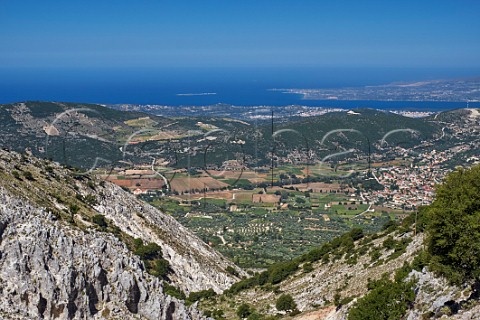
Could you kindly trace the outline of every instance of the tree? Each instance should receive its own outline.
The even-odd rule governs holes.
[[[356,241],[360,239],[364,236],[363,231],[361,228],[353,228],[349,233],[351,237],[354,241]]]
[[[248,304],[244,303],[243,303],[238,308],[236,313],[239,318],[242,319],[247,318],[251,313],[252,315],[252,310],[250,306]]]
[[[277,310],[284,311],[288,311],[296,309],[296,304],[291,295],[287,294],[283,294],[277,299],[276,304],[276,306]]]
[[[470,280],[480,280],[480,232],[480,165],[469,169],[460,169],[449,174],[442,185],[437,188],[437,195],[435,201],[425,209],[427,223],[426,227],[427,235],[427,250],[432,256],[431,269],[445,276],[453,283],[460,283]]]

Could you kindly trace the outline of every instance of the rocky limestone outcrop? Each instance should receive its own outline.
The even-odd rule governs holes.
[[[55,219],[53,215],[0,187],[0,318],[13,319],[169,319],[205,319],[195,307],[186,307],[183,302],[164,293],[162,281],[146,273],[140,259],[129,251],[124,244],[112,235],[94,230],[83,231],[66,223]]]
[[[247,274],[209,246],[171,217],[142,201],[114,184],[96,179],[95,177],[80,175],[57,164],[32,157],[21,156],[17,153],[0,150],[0,179],[4,180],[0,185],[24,198],[28,198],[37,207],[42,207],[68,215],[72,205],[80,207],[79,213],[72,216],[78,226],[88,229],[95,229],[90,219],[95,215],[101,214],[109,221],[112,226],[129,236],[142,239],[145,243],[156,242],[162,249],[163,256],[169,263],[171,271],[167,277],[172,283],[187,293],[213,288],[218,294],[230,286],[239,279],[225,270],[229,267],[235,268],[240,276]],[[19,178],[11,176],[16,170]],[[91,199],[90,203],[84,199]]]

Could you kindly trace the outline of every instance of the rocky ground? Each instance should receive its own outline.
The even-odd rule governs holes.
[[[129,251],[124,244],[112,235],[96,231],[85,232],[61,223],[49,212],[31,205],[26,201],[10,195],[5,189],[0,188],[0,224],[1,228],[0,249],[0,315],[6,319],[82,319],[87,318],[136,319],[202,319],[200,312],[193,307],[186,307],[183,302],[171,297],[163,292],[162,281],[146,273],[140,259]]]

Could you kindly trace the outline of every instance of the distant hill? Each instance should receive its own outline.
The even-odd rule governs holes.
[[[29,152],[38,157],[47,158],[69,165],[87,170],[94,166],[107,168],[119,165],[123,160],[123,165],[127,162],[138,162],[147,163],[151,161],[148,155],[152,148],[161,153],[169,148],[168,142],[183,140],[192,137],[201,136],[210,130],[223,128],[229,131],[231,128],[244,127],[245,123],[240,121],[221,118],[208,118],[204,117],[188,118],[167,118],[139,112],[120,111],[94,104],[28,101],[16,103],[0,105],[0,146],[19,152]],[[162,155],[169,158],[174,163],[173,155]],[[188,146],[191,142],[187,140],[184,144]],[[143,154],[147,154],[146,158],[142,158]],[[176,149],[181,150],[181,146]]]
[[[369,152],[380,152],[382,148],[400,146],[404,148],[411,148],[419,145],[424,141],[432,140],[441,135],[441,125],[437,123],[421,118],[411,118],[389,112],[367,109],[356,109],[349,111],[328,113],[323,115],[278,122],[271,123],[263,122],[256,126],[252,124],[248,130],[241,128],[231,134],[237,138],[247,142],[243,145],[233,144],[218,145],[213,143],[208,150],[209,160],[213,162],[215,156],[219,161],[227,155],[232,158],[242,152],[247,160],[259,166],[269,166],[272,150],[276,159],[280,157],[286,160],[304,157],[306,163],[307,152],[311,153],[308,160],[313,163],[333,154],[353,149],[351,156],[367,156]],[[196,162],[203,162],[201,154],[196,157]]]
[[[90,104],[27,101],[19,103],[0,105],[0,146],[21,152],[27,151],[39,157],[50,158],[63,163],[82,168],[90,169],[97,157],[103,158],[103,166],[122,159],[123,154],[120,148],[132,134],[135,138],[144,137],[150,133],[165,132],[162,128],[168,127],[168,137],[183,136],[188,129],[173,120],[137,112],[124,112],[115,110],[98,105]],[[134,133],[145,129],[151,130],[139,135]]]
[[[200,168],[207,166],[220,166],[226,160],[235,159],[245,161],[248,167],[271,166],[272,150],[275,160],[279,163],[296,159],[300,162],[315,162],[332,155],[344,152],[344,157],[366,157],[369,153],[381,152],[393,147],[413,148],[423,144],[434,143],[436,148],[449,148],[455,143],[450,137],[455,134],[453,128],[445,128],[447,123],[454,126],[464,125],[463,120],[470,111],[463,109],[439,113],[425,118],[411,118],[389,112],[370,109],[358,109],[341,112],[334,112],[307,118],[295,118],[290,121],[275,119],[273,125],[268,121],[248,122],[224,118],[192,117],[167,118],[134,111],[119,111],[99,105],[76,103],[42,102],[24,102],[0,105],[0,146],[20,152],[27,151],[38,157],[47,158],[87,170],[93,167],[111,168],[115,166],[128,166],[132,163],[150,164],[153,159],[159,159],[171,167],[183,168],[189,166]],[[276,135],[272,139],[272,128]]]
[[[324,115],[307,118],[279,124],[274,129],[278,131],[288,129],[294,130],[302,135],[309,143],[311,147],[323,148],[320,143],[324,140],[324,147],[330,147],[332,142],[336,142],[343,146],[345,149],[357,145],[362,144],[366,146],[369,140],[373,148],[378,147],[381,140],[387,134],[396,130],[408,130],[406,131],[400,131],[387,137],[386,140],[391,144],[403,142],[403,146],[411,146],[420,141],[430,139],[439,133],[439,126],[433,123],[430,123],[421,118],[411,118],[389,112],[370,109],[355,109],[350,111],[328,113]],[[289,142],[285,141],[286,147],[298,143],[298,141]],[[268,128],[263,128],[264,135],[267,135]],[[417,134],[412,134],[413,130]]]

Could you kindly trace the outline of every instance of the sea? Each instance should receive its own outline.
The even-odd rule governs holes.
[[[176,106],[204,106],[222,103],[240,106],[276,106],[297,105],[342,108],[370,108],[394,110],[437,111],[466,107],[466,102],[353,101],[330,100],[324,101],[303,99],[302,95],[285,93],[271,89],[307,88],[337,88],[387,84],[394,82],[405,82],[480,76],[480,69],[462,68],[376,68],[328,67],[318,68],[296,67],[238,67],[232,68],[208,67],[196,68],[191,67],[137,68],[120,67],[112,68],[75,68],[45,67],[39,68],[15,67],[0,69],[0,103],[7,103],[31,100],[111,104],[150,104]],[[480,107],[479,103],[470,103],[469,107]]]

